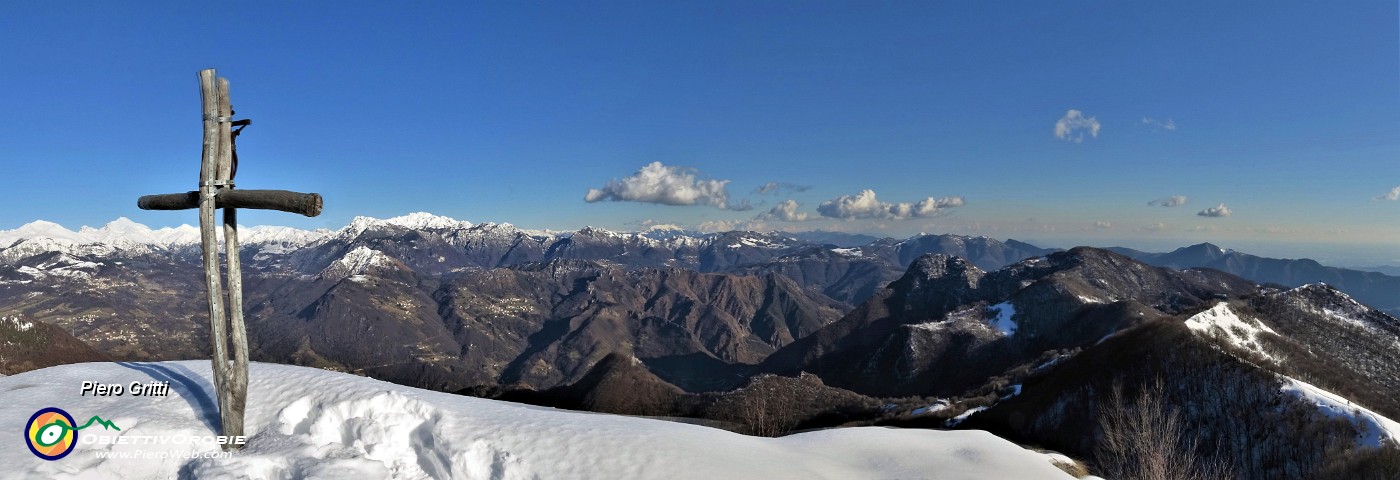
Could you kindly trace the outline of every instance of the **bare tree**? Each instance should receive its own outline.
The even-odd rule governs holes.
[[[795,401],[789,389],[783,389],[780,381],[774,377],[757,377],[745,390],[738,400],[737,413],[738,420],[748,426],[750,435],[774,437],[784,435],[793,427]]]
[[[1096,462],[1103,477],[1126,480],[1217,480],[1237,477],[1231,468],[1219,459],[1206,459],[1197,453],[1197,440],[1191,437],[1178,409],[1165,403],[1165,382],[1159,377],[1143,387],[1136,398],[1130,402],[1124,398],[1122,384],[1115,383],[1100,413],[1101,441],[1096,452]]]

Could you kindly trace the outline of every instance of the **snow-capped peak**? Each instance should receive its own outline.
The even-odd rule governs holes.
[[[447,217],[432,214],[425,212],[415,212],[406,215],[390,218],[382,221],[383,223],[413,229],[461,229],[470,228],[472,224],[466,221],[461,221]]]
[[[153,230],[145,225],[133,221],[125,217],[121,217],[100,228],[83,226],[76,232],[67,229],[55,223],[41,220],[29,223],[14,230],[0,231],[0,245],[9,245],[19,240],[40,241],[48,240],[61,245],[103,245],[122,248],[131,248],[144,245],[149,246],[168,247],[177,245],[197,243],[199,240],[198,229],[187,225],[173,228],[169,227]]]
[[[391,267],[397,262],[394,258],[380,251],[364,246],[358,246],[335,261],[320,273],[322,278],[336,280],[363,275],[373,267]]]
[[[26,247],[22,249],[26,255],[50,251],[58,251],[68,253],[109,253],[113,249],[131,250],[166,249],[199,244],[201,240],[199,229],[188,224],[154,229],[125,217],[120,217],[99,228],[84,226],[75,232],[67,229],[58,224],[42,220],[29,223],[14,230],[0,231],[0,248],[12,246],[17,242],[23,241]],[[245,245],[264,244],[276,244],[294,246],[304,246],[326,237],[330,233],[324,230],[310,231],[278,226],[258,226],[240,228],[240,242]]]
[[[79,243],[83,242],[83,237],[78,233],[67,229],[56,223],[42,220],[36,220],[13,230],[0,230],[0,245],[9,245],[18,240],[44,238]]]
[[[240,243],[244,245],[261,245],[264,253],[270,250],[286,251],[315,243],[329,237],[334,232],[324,229],[320,229],[311,231],[281,226],[255,226],[248,228],[240,228]],[[198,228],[183,226],[187,228],[197,236]]]
[[[621,237],[624,235],[600,227],[586,226],[576,232],[576,235],[584,236],[607,237],[612,237],[614,238]]]
[[[467,229],[473,225],[469,222],[456,220],[448,217],[435,215],[424,212],[414,212],[406,215],[384,219],[380,219],[364,216],[355,216],[347,226],[340,230],[339,235],[346,238],[356,237],[368,230],[376,227],[391,226],[415,230],[438,229]]]

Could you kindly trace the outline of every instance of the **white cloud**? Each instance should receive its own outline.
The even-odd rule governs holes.
[[[1093,226],[1098,229],[1107,229],[1112,228],[1112,223],[1107,221],[1096,221]]]
[[[1389,191],[1389,192],[1380,196],[1376,197],[1377,200],[1384,200],[1393,201],[1400,200],[1400,186],[1397,186]]]
[[[1165,121],[1144,116],[1141,120],[1142,124],[1153,130],[1157,130],[1176,131],[1176,126],[1173,120],[1169,118],[1165,120]]]
[[[794,192],[804,192],[812,188],[810,185],[802,185],[785,182],[768,182],[756,188],[753,193],[762,195],[763,194],[776,193],[782,190]]]
[[[781,202],[767,212],[759,214],[755,219],[764,220],[776,220],[788,222],[799,222],[808,220],[810,215],[806,212],[800,212],[797,210],[800,206],[799,202],[789,199]]]
[[[1145,227],[1143,227],[1145,231],[1158,232],[1163,230],[1167,227],[1164,223],[1158,222],[1149,225]]]
[[[697,178],[695,169],[672,166],[666,166],[659,162],[654,162],[643,167],[632,175],[624,178],[611,180],[600,189],[590,188],[583,199],[588,202],[613,201],[625,201],[671,205],[709,205],[720,209],[743,210],[750,208],[747,201],[742,202],[737,206],[730,206],[726,186],[730,180],[710,180]]]
[[[956,195],[937,199],[929,197],[916,203],[889,203],[878,200],[874,191],[870,189],[866,189],[855,195],[843,195],[820,204],[817,209],[819,214],[826,217],[844,219],[880,219],[901,220],[932,217],[942,214],[946,209],[963,206],[965,201]]]
[[[1198,216],[1207,217],[1227,217],[1233,213],[1223,202],[1217,206],[1205,209],[1197,213]]]
[[[1055,136],[1060,139],[1077,143],[1082,143],[1086,132],[1091,137],[1096,138],[1100,130],[1101,124],[1095,117],[1085,117],[1081,111],[1074,109],[1069,109],[1065,115],[1055,123]]]
[[[1177,195],[1172,196],[1154,200],[1148,202],[1149,207],[1150,206],[1175,207],[1186,204],[1188,200],[1187,196]]]

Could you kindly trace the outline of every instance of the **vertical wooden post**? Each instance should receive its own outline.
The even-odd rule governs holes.
[[[210,310],[213,373],[221,415],[221,433],[227,436],[230,420],[229,409],[231,402],[228,386],[228,371],[227,336],[222,294],[223,290],[218,259],[218,240],[215,228],[215,214],[218,185],[216,181],[223,140],[215,74],[214,69],[206,69],[199,72],[203,117],[204,135],[200,182],[199,186],[200,198],[199,209],[204,270]]]
[[[220,435],[244,436],[244,419],[248,382],[248,343],[244,318],[236,207],[287,211],[313,217],[322,211],[322,197],[318,194],[271,190],[234,190],[233,178],[237,169],[234,160],[233,126],[247,127],[249,120],[233,121],[227,79],[217,78],[215,69],[206,69],[199,72],[204,131],[199,190],[195,192],[141,196],[137,201],[138,208],[160,210],[199,209],[203,264],[209,303],[213,374],[220,415]],[[220,276],[215,210],[224,207],[223,233],[229,290],[225,293]],[[224,444],[226,450],[241,448],[241,444]]]
[[[236,208],[226,207],[224,211],[224,232],[225,255],[228,295],[226,307],[229,322],[228,331],[232,340],[231,346],[233,363],[229,366],[228,375],[225,380],[227,402],[221,410],[223,418],[223,436],[242,436],[247,387],[248,349],[243,314],[241,279],[241,265],[239,251]],[[222,120],[219,124],[220,148],[215,179],[225,183],[217,188],[230,190],[234,188],[233,139],[231,132],[231,119],[233,112],[231,108],[228,79],[217,78],[217,110]]]

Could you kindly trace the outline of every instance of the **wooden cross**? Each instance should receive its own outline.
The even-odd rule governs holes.
[[[210,311],[213,371],[220,412],[222,436],[242,436],[248,373],[248,347],[242,307],[241,271],[238,249],[236,210],[242,208],[278,210],[314,217],[322,211],[321,195],[275,190],[235,190],[233,179],[238,167],[234,140],[243,128],[251,124],[250,120],[232,120],[227,78],[217,78],[214,68],[199,71],[204,133],[199,190],[183,193],[141,196],[137,206],[144,210],[168,210],[199,209],[205,283],[207,287]],[[226,310],[222,284],[219,274],[215,213],[217,208],[224,208],[223,232],[228,283]],[[229,363],[230,331],[232,339],[232,364]],[[242,448],[230,442],[224,449]]]

